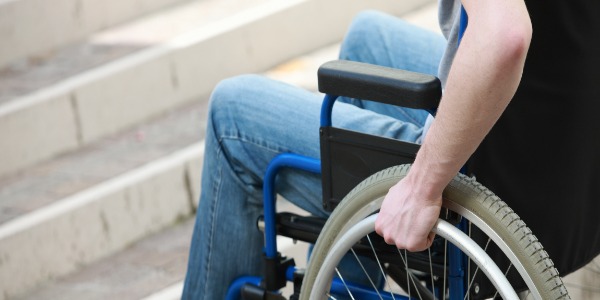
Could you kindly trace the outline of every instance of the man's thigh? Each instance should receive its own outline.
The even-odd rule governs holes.
[[[254,75],[243,75],[224,81],[216,88],[212,98],[210,119],[213,123],[215,133],[232,168],[244,185],[250,189],[261,184],[267,166],[272,158],[281,153],[293,153],[316,158],[320,158],[319,134],[321,105],[323,96],[290,85]],[[420,137],[422,129],[414,124],[341,102],[334,105],[332,120],[334,126],[353,130],[412,142]],[[304,172],[295,172],[293,176],[282,176],[278,188],[286,198],[313,213],[322,214],[320,177]]]

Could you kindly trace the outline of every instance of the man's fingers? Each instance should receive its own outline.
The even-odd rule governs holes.
[[[385,242],[390,245],[394,245],[399,249],[405,249],[412,252],[422,251],[428,248],[432,245],[435,234],[429,230],[426,234],[417,232],[420,230],[408,231],[403,230],[403,228],[411,228],[401,224],[393,224],[397,226],[391,226],[384,220],[386,219],[379,216],[375,224],[375,229],[378,234],[383,237]]]
[[[375,229],[376,233],[383,237],[384,236],[383,232],[384,226],[382,225],[383,221],[382,222],[383,218],[381,214],[381,212],[377,217],[375,223]]]
[[[435,238],[436,235],[432,230],[429,234],[428,238],[427,239],[427,244],[426,248],[427,248],[431,247]]]

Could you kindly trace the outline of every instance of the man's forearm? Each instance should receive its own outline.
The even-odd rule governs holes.
[[[518,87],[531,37],[531,24],[523,0],[509,0],[496,4],[491,0],[475,2],[471,1],[462,1],[470,17],[469,26],[463,38],[449,74],[444,95],[435,120],[426,137],[409,176],[417,185],[421,186],[423,193],[439,194],[455,174],[472,154],[507,106]]]

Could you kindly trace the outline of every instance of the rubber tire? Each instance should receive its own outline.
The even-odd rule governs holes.
[[[534,287],[538,290],[543,300],[560,299],[570,299],[567,290],[547,253],[532,232],[518,216],[502,201],[490,191],[472,178],[460,174],[453,179],[443,193],[444,206],[460,206],[479,218],[503,240],[532,279]],[[306,272],[301,290],[300,299],[307,300],[323,260],[339,236],[359,220],[374,212],[379,208],[384,197],[389,189],[406,175],[411,165],[401,165],[381,171],[369,177],[351,191],[337,207],[327,221],[314,247]]]

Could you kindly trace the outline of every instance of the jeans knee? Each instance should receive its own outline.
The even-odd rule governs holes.
[[[245,86],[247,81],[246,77],[252,75],[241,75],[222,80],[218,83],[213,90],[209,102],[208,119],[209,123],[215,131],[215,133],[220,133],[224,123],[235,119],[236,109],[241,98],[244,93]]]
[[[208,120],[217,134],[222,134],[226,132],[231,132],[241,124],[247,126],[242,120],[247,120],[255,115],[250,113],[261,107],[259,102],[268,97],[262,95],[269,87],[269,79],[263,76],[251,74],[246,75],[240,75],[223,80],[217,84],[212,93],[210,98],[208,114]]]
[[[390,17],[389,16],[381,12],[373,10],[368,10],[359,13],[353,20],[347,32],[341,47],[340,54],[340,58],[354,60],[349,56],[358,48],[364,47],[366,42],[368,44],[370,39],[376,38],[375,33],[379,31],[378,27],[380,26],[382,19]]]
[[[218,83],[212,92],[209,104],[209,117],[212,118],[217,114],[222,116],[225,114],[235,114],[238,109],[247,104],[246,98],[252,95],[257,87],[261,86],[265,78],[261,76],[252,74],[247,74],[245,75],[240,75],[225,79]]]
[[[234,104],[242,98],[244,94],[248,93],[250,88],[254,86],[257,82],[262,77],[258,75],[248,74],[246,75],[240,75],[223,80],[218,83],[213,90],[210,99],[210,108],[217,108],[223,106],[228,106]]]

